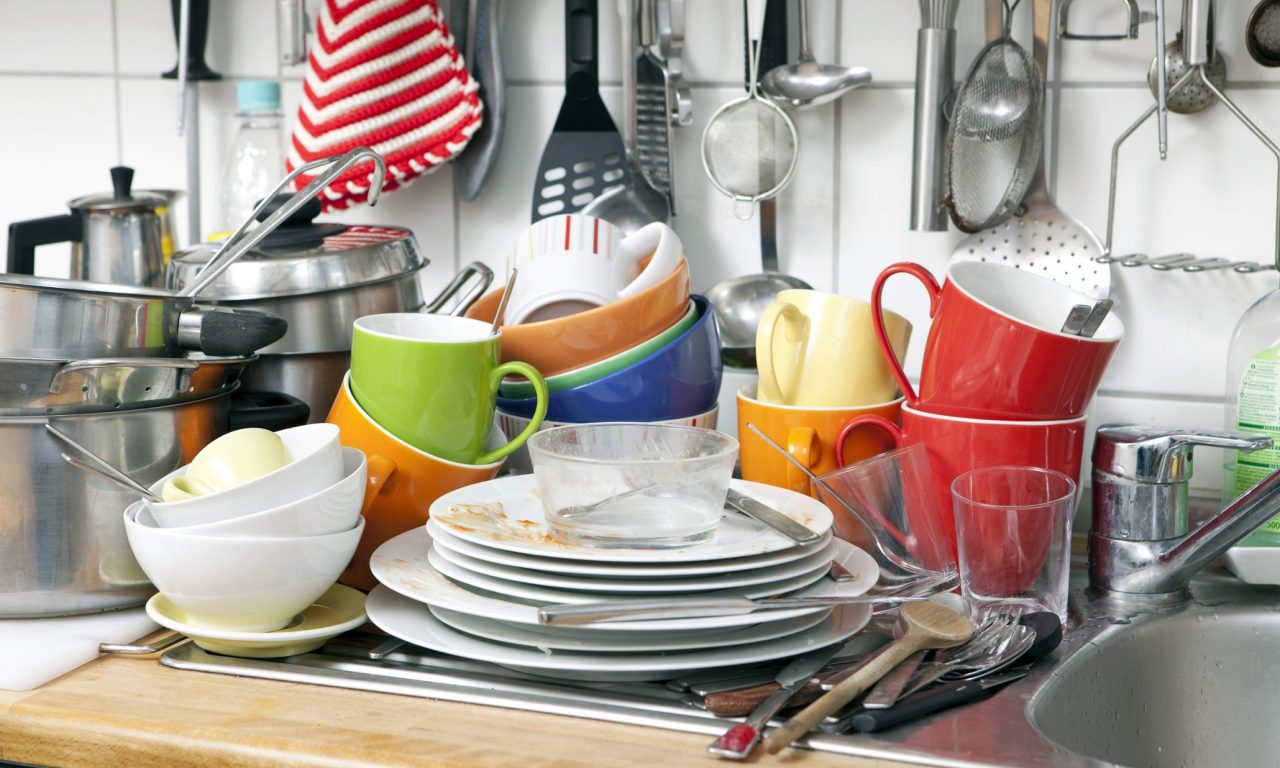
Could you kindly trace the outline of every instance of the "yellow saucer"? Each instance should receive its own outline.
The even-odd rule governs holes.
[[[366,621],[364,593],[346,586],[335,584],[284,628],[270,632],[227,631],[187,624],[185,614],[163,594],[156,594],[146,604],[147,613],[156,623],[185,635],[206,651],[232,656],[255,658],[275,658],[305,653],[319,648],[329,639],[361,625]]]

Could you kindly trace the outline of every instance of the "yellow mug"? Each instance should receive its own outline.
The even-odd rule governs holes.
[[[814,474],[821,475],[838,468],[836,442],[846,423],[859,416],[875,414],[895,423],[899,420],[902,397],[881,403],[840,408],[808,408],[764,403],[756,399],[756,384],[745,384],[737,391],[737,418],[742,478],[812,495],[808,476],[748,428],[747,424],[753,424]],[[878,430],[862,429],[848,434],[843,452],[846,462],[851,463],[896,447],[891,438]]]
[[[871,305],[866,302],[820,291],[795,289],[782,291],[762,315],[757,328],[756,345],[759,380],[759,398],[762,402],[805,407],[841,407],[884,402],[897,398],[897,384],[880,351],[875,333]],[[886,309],[883,313],[889,341],[899,361],[904,356],[912,329],[910,321]]]

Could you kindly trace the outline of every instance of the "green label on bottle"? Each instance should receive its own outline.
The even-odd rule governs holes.
[[[1252,358],[1241,379],[1238,394],[1237,430],[1243,433],[1271,436],[1280,444],[1280,348],[1267,348]],[[1250,452],[1236,451],[1236,457],[1233,492],[1237,498],[1280,467],[1280,445],[1275,448]],[[1280,514],[1262,526],[1259,530],[1280,535]]]

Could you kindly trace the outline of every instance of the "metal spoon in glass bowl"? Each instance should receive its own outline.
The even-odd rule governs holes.
[[[801,53],[798,62],[773,68],[766,73],[761,82],[762,91],[773,101],[793,109],[805,109],[819,106],[840,98],[851,90],[870,82],[872,78],[870,70],[865,67],[850,67],[818,63],[812,53],[809,40],[808,11],[808,0],[799,0],[799,13]]]

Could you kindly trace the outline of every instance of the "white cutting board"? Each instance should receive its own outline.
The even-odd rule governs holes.
[[[37,619],[0,619],[0,690],[22,691],[32,689],[99,657],[99,643],[130,643],[158,629],[158,625],[148,617],[143,607],[83,616]]]

